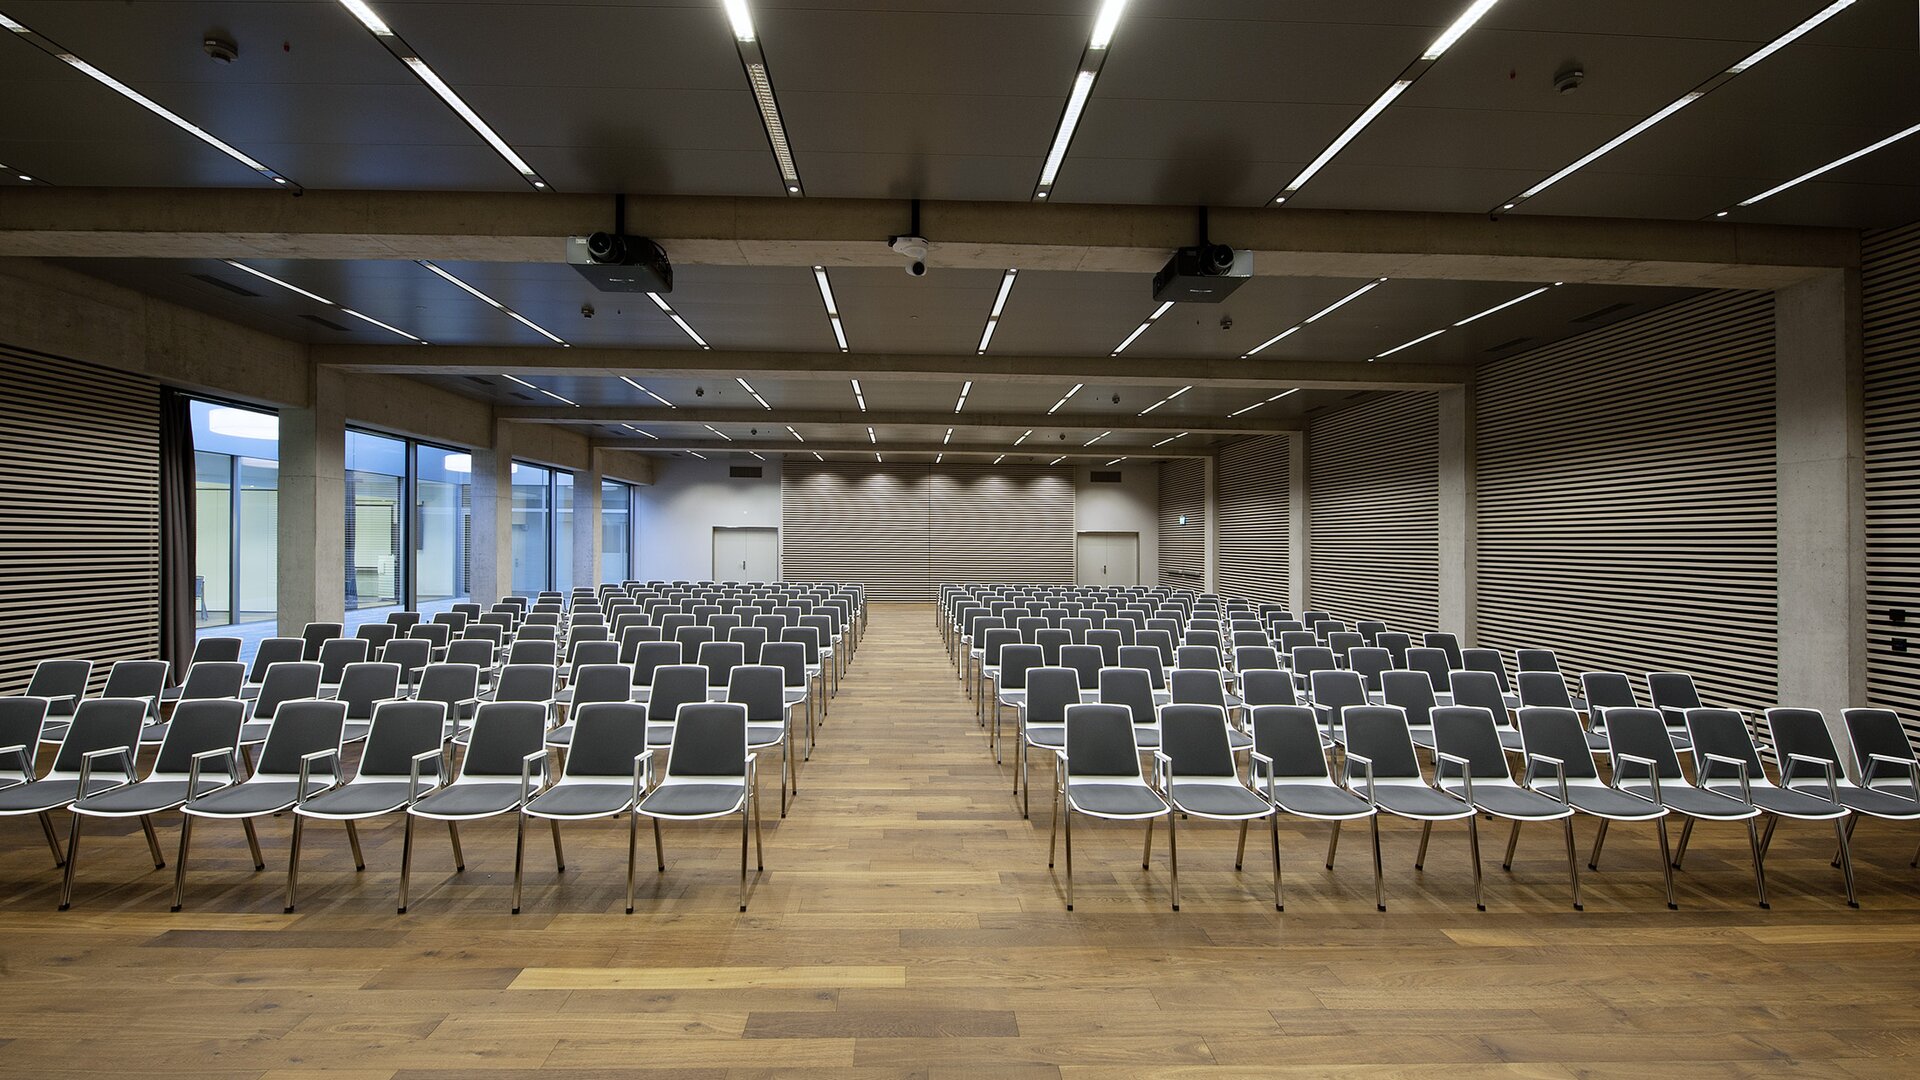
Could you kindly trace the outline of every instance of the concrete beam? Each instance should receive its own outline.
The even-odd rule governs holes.
[[[558,262],[563,238],[609,227],[609,196],[437,191],[279,191],[34,187],[11,190],[0,208],[0,257],[434,259],[519,262]],[[1222,207],[1208,211],[1211,239],[1253,251],[1260,275],[1541,281],[1773,289],[1807,279],[1809,269],[1857,266],[1852,231],[1757,224],[1461,214]],[[812,266],[899,265],[885,238],[909,228],[910,201],[673,196],[627,197],[629,231],[656,239],[682,265]],[[927,260],[935,266],[1151,273],[1196,233],[1194,207],[924,201],[920,205],[920,230],[933,241]]]
[[[595,440],[594,448],[654,453],[693,451],[708,455],[757,453],[781,457],[810,456],[812,452],[835,455],[856,455],[870,458],[873,453],[919,455],[991,460],[1000,456],[1110,460],[1119,456],[1145,460],[1209,457],[1204,449],[1177,450],[1172,446],[1154,449],[1116,446],[1051,446],[1030,444],[1019,447],[991,447],[942,445],[938,440],[923,442],[882,441],[876,444],[863,440],[792,442],[760,442],[672,439],[655,440]]]
[[[851,378],[958,382],[969,379],[1046,385],[1063,389],[1060,383],[1089,382],[1173,386],[1190,384],[1222,387],[1366,390],[1437,390],[1472,382],[1472,365],[1330,360],[1203,359],[1136,356],[1022,356],[740,351],[520,346],[439,347],[313,346],[309,351],[317,364],[355,371],[380,371],[393,374],[496,374],[503,371],[546,375],[673,378],[732,377],[842,381]]]
[[[931,411],[796,410],[747,408],[668,409],[663,407],[502,407],[495,410],[497,419],[526,423],[557,424],[644,424],[677,423],[782,425],[788,424],[948,428],[1016,428],[1077,431],[1117,430],[1159,432],[1187,431],[1221,435],[1274,434],[1300,430],[1300,424],[1282,421],[1266,422],[1156,412],[1147,416],[1106,417],[1064,413],[1052,416],[1044,414]]]

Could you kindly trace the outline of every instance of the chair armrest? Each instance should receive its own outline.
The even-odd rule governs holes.
[[[1747,763],[1741,759],[1710,753],[1705,755],[1705,761],[1710,764],[1730,765],[1736,768],[1741,791],[1741,801],[1749,807],[1753,807]]]
[[[1792,779],[1793,767],[1802,764],[1812,766],[1822,772],[1826,781],[1827,791],[1827,801],[1838,804],[1837,779],[1833,761],[1797,754],[1788,754],[1782,768],[1783,786],[1790,784]]]
[[[1652,791],[1651,797],[1635,795],[1658,805],[1664,806],[1660,788],[1660,779],[1657,765],[1652,759],[1633,755],[1621,754],[1618,761],[1623,764],[1631,764],[1645,767]],[[1617,769],[1611,786],[1620,791],[1623,778]],[[1625,792],[1631,796],[1636,793]]]
[[[306,791],[310,776],[310,769],[315,761],[325,758],[333,758],[335,763],[334,781],[328,785],[327,791],[337,786],[341,783],[339,753],[338,748],[327,748],[302,755],[299,762],[298,783],[296,791],[296,808],[307,801]]]
[[[1356,754],[1349,751],[1346,756],[1348,763],[1358,762],[1362,767],[1366,791],[1365,796],[1369,807],[1377,810],[1377,803],[1373,760],[1365,755]],[[1352,779],[1343,768],[1342,773],[1348,789],[1352,790]]]
[[[640,800],[642,793],[649,788],[650,770],[654,752],[650,748],[635,756],[633,772],[633,797],[636,807]]]
[[[1862,781],[1862,786],[1870,786],[1875,778],[1874,774],[1878,766],[1885,765],[1905,770],[1915,790],[1914,801],[1920,802],[1920,762],[1878,754],[1869,754],[1869,759]]]
[[[20,763],[20,772],[23,782],[29,782],[34,779],[33,764],[34,760],[26,745],[22,744],[0,747],[0,757],[11,755],[16,756]]]
[[[1157,749],[1153,751],[1154,769],[1162,792],[1170,793],[1170,787],[1173,777],[1173,760],[1162,750]]]
[[[1465,790],[1464,801],[1471,806],[1474,802],[1471,763],[1468,759],[1452,754],[1436,752],[1436,763],[1452,763],[1460,768]],[[1436,767],[1436,786],[1444,792],[1444,788],[1439,783],[1438,768]]]
[[[197,798],[199,794],[198,783],[203,761],[210,758],[224,756],[227,760],[229,772],[227,782],[221,786],[221,790],[230,786],[238,781],[238,763],[236,750],[232,748],[216,748],[191,755],[189,766],[189,798]]]
[[[411,757],[409,765],[409,793],[406,805],[410,808],[417,802],[420,795],[420,785],[422,764],[428,759],[438,759],[439,765],[436,771],[438,782],[433,786],[438,787],[446,784],[445,767],[445,752],[444,747],[424,751]]]
[[[1528,753],[1526,757],[1529,765],[1536,763],[1544,764],[1552,768],[1557,779],[1559,792],[1558,799],[1563,805],[1569,802],[1564,760],[1544,754]],[[1527,787],[1531,790],[1536,790],[1529,775]]]
[[[1266,782],[1266,798],[1270,804],[1274,803],[1274,793],[1276,768],[1272,758],[1252,749],[1248,750],[1250,772],[1255,773],[1255,782],[1257,786],[1259,768],[1264,765]]]
[[[522,758],[521,769],[521,783],[520,802],[523,807],[532,794],[532,774],[535,769],[540,769],[544,782],[547,753],[544,749],[529,753]]]
[[[126,772],[126,781],[104,790],[113,790],[130,785],[134,778],[134,756],[130,747],[122,746],[105,748],[83,753],[78,788],[78,797],[84,797],[89,794],[88,788],[96,759],[103,757],[117,755],[121,758]]]

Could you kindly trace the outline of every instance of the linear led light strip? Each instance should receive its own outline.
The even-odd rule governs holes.
[[[1837,0],[1779,37],[1702,83],[1692,90],[1603,144],[1504,203],[1493,212],[1509,211],[1595,161],[1739,75],[1853,5],[1857,0]]]
[[[867,411],[867,409],[862,388],[859,379],[851,379],[850,383],[858,405],[861,412]]]
[[[701,460],[708,460],[706,456],[698,451],[688,450],[687,453]]]
[[[673,403],[629,377],[622,375],[621,380],[636,389],[646,394],[670,409],[678,408]]]
[[[702,349],[708,349],[709,345],[657,292],[647,292],[647,297]]]
[[[1429,69],[1449,49],[1456,44],[1499,0],[1474,0],[1466,10],[1436,38],[1421,55],[1404,69],[1396,79],[1339,135],[1271,200],[1273,205],[1283,204],[1297,192]]]
[[[868,426],[866,430],[871,444],[877,445],[877,438],[875,430],[872,426]]]
[[[1033,430],[1029,429],[1023,433],[1020,437],[1015,440],[1014,446],[1016,447],[1020,445],[1033,434]]]
[[[1065,454],[1052,460],[1048,465],[1052,466],[1058,465],[1065,460]]]
[[[831,323],[834,335],[840,351],[844,352],[848,351],[848,344],[826,270],[823,266],[817,265],[812,268],[816,283]]]
[[[1082,446],[1091,446],[1099,441],[1112,434],[1112,431],[1104,431],[1086,441]]]
[[[949,444],[955,428],[949,427],[942,441],[943,446]]]
[[[1049,197],[1099,73],[1107,57],[1113,36],[1128,0],[1103,0],[1096,19],[1042,168],[1033,198],[1041,201]]]
[[[408,44],[401,38],[362,0],[339,0],[342,4],[395,58],[399,60],[535,189],[549,192],[550,186],[524,158],[516,151]]]
[[[225,260],[226,265],[332,308],[420,344],[428,344],[424,340],[403,330],[273,276],[234,260]]]
[[[997,295],[984,328],[978,347],[977,352],[982,354],[986,352],[1017,274],[1017,269],[1009,268],[1005,272]]]
[[[299,187],[273,169],[98,68],[30,28],[0,13],[0,26],[39,49],[198,139],[274,183],[295,190]],[[16,173],[22,180],[33,183],[31,176]]]
[[[791,425],[787,425],[786,428],[794,437],[797,441],[804,443],[805,441],[799,432]]]
[[[1297,392],[1299,388],[1293,388],[1284,391],[1240,409],[1230,414],[1229,418],[1237,417],[1243,414],[1254,410],[1264,405],[1278,400]],[[1157,446],[1162,444],[1154,444]]]
[[[1137,339],[1155,322],[1174,306],[1173,300],[1164,302],[1114,349],[1111,354],[1117,356]]]
[[[963,385],[954,411],[956,415],[961,412],[970,393],[973,384],[971,380],[966,380]]]
[[[1448,329],[1463,326],[1482,318],[1536,297],[1564,283],[1557,282],[1552,285],[1542,286],[1459,320],[1447,326],[1422,335],[1387,350],[1378,353],[1368,359],[1369,362],[1388,356],[1443,334]]]
[[[1083,388],[1084,383],[1075,383],[1048,411],[1048,415],[1051,415],[1066,404],[1073,396]]]
[[[1900,141],[1920,132],[1920,124],[1915,124],[1859,150],[1850,153],[1783,183],[1737,203],[1735,208],[1748,207]],[[1714,217],[1726,218],[1733,208],[1717,212]]]
[[[745,71],[785,188],[789,195],[798,196],[803,193],[766,64],[746,0],[723,0],[723,6]]]
[[[562,347],[571,347],[569,343],[517,312],[437,265],[429,260],[417,260],[421,265],[440,277],[493,307]]]
[[[1107,461],[1104,467],[1110,467],[1129,460],[1124,456]]]
[[[1164,446],[1186,436],[1189,432],[1180,432],[1180,433],[1161,440],[1153,444],[1153,448]]]
[[[578,408],[578,404],[554,392],[540,387],[524,379],[509,373],[502,372],[502,376],[511,381],[571,406]]]
[[[0,164],[0,173],[13,173],[20,181],[32,184],[45,183],[26,173],[18,171],[7,165]]]
[[[708,424],[703,426],[712,433],[724,440],[730,442],[735,441],[729,436],[712,425]]]
[[[1315,322],[1372,290],[1388,279],[1383,277],[1371,281],[1321,309],[1313,315],[1275,335],[1242,355],[1242,359],[1250,358],[1310,324]]]
[[[654,434],[629,423],[623,423],[621,426],[637,433],[651,439],[658,440],[658,436]]]
[[[1140,411],[1137,415],[1144,416],[1167,404],[1192,389],[1192,385],[1183,386],[1171,394]]]
[[[744,377],[736,377],[736,380],[764,409],[771,410],[771,406],[766,401]]]

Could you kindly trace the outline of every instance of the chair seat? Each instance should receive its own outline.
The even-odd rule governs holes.
[[[1371,811],[1365,799],[1339,788],[1325,784],[1276,783],[1273,790],[1274,798],[1281,809],[1290,814],[1314,818],[1343,819],[1369,816]]]
[[[75,779],[41,780],[0,789],[0,814],[15,814],[36,813],[65,806],[79,796],[79,781]],[[119,782],[110,778],[94,778],[88,786],[89,792],[98,792],[114,786]]]
[[[1110,784],[1094,782],[1075,782],[1068,787],[1068,794],[1071,807],[1083,813],[1099,816],[1132,817],[1149,816],[1167,812],[1167,805],[1156,792],[1143,784]]]
[[[1752,786],[1751,797],[1754,805],[1765,811],[1783,816],[1811,820],[1822,820],[1845,816],[1847,812],[1845,808],[1806,792],[1790,790],[1769,784]],[[1739,793],[1736,785],[1715,783],[1709,789],[1737,798]]]
[[[570,745],[575,724],[567,723],[546,731],[545,740],[545,745],[551,747],[564,747]]]
[[[743,782],[683,783],[655,788],[642,799],[638,812],[649,816],[664,817],[703,817],[729,814],[739,810],[746,796],[746,788]]]
[[[1228,727],[1228,736],[1230,748],[1236,752],[1247,750],[1253,746],[1254,740],[1249,734],[1236,728]]]
[[[1242,786],[1191,782],[1182,782],[1176,779],[1171,785],[1170,795],[1172,804],[1184,813],[1223,818],[1255,818],[1265,816],[1273,810],[1262,798]]]
[[[1064,725],[1054,724],[1031,724],[1026,726],[1025,731],[1028,744],[1038,748],[1058,750],[1065,747]]]
[[[1481,784],[1475,786],[1473,793],[1476,805],[1487,812],[1503,818],[1526,820],[1548,820],[1563,817],[1571,812],[1566,806],[1542,793],[1504,784]],[[1443,782],[1444,789],[1451,794],[1465,798],[1465,785],[1449,779]]]
[[[405,780],[369,780],[349,784],[309,799],[298,811],[304,816],[347,819],[375,816],[403,809],[409,797],[409,782]],[[429,790],[434,780],[430,777],[422,777],[421,790]]]
[[[195,815],[225,817],[247,817],[279,812],[289,809],[298,801],[298,781],[288,780],[243,783],[193,799],[184,808]],[[316,795],[328,787],[331,780],[321,777],[309,779],[308,792]]]
[[[1724,820],[1742,820],[1756,814],[1737,800],[1703,790],[1684,783],[1662,781],[1661,797],[1671,810],[1694,817]],[[1643,783],[1629,783],[1621,785],[1621,789],[1652,798],[1652,785]]]
[[[102,816],[136,816],[176,808],[188,800],[190,793],[187,780],[159,780],[142,782],[93,795],[75,802],[71,808],[74,812]],[[203,776],[193,794],[205,795],[221,787],[226,782],[222,776]]]
[[[1843,784],[1837,789],[1841,804],[1853,810],[1875,817],[1899,820],[1920,820],[1920,802],[1885,791]],[[1806,790],[1818,797],[1824,797],[1826,791],[1822,781],[1807,786]]]
[[[526,812],[535,816],[561,818],[580,818],[601,817],[624,813],[632,806],[633,788],[631,781],[600,783],[568,783],[551,788],[529,801]]]
[[[1413,818],[1441,820],[1471,816],[1475,811],[1462,802],[1425,786],[1382,785],[1377,787],[1375,800],[1381,808],[1398,815]]]
[[[781,744],[786,738],[786,727],[782,724],[768,722],[766,723],[749,723],[747,736],[749,748],[754,750]]]
[[[1663,815],[1664,808],[1645,800],[1608,787],[1583,786],[1569,787],[1568,800],[1576,809],[1597,816],[1619,820],[1652,820]],[[1554,791],[1556,786],[1552,780],[1541,781],[1542,791]]]
[[[440,818],[475,818],[493,816],[515,810],[519,805],[521,788],[518,781],[487,782],[457,784],[439,789],[415,803],[409,812],[421,816]]]
[[[243,724],[240,731],[239,740],[239,745],[260,745],[266,740],[271,724],[270,720],[264,721],[250,721]]]

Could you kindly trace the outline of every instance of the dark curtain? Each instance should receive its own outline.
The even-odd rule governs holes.
[[[195,465],[189,397],[169,388],[162,388],[160,419],[160,596],[161,600],[160,657],[171,662],[174,681],[183,679],[196,637]]]

